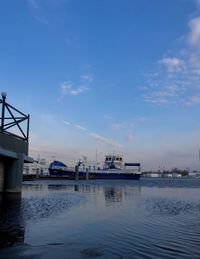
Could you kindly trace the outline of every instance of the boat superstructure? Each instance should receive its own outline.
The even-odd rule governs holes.
[[[123,157],[119,155],[106,155],[103,167],[103,169],[122,169],[123,167]]]

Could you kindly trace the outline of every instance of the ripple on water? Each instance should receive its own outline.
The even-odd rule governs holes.
[[[63,258],[67,255],[71,258],[185,258],[200,258],[199,242],[200,240],[200,202],[196,196],[199,192],[195,189],[193,183],[190,195],[181,196],[186,190],[180,190],[179,185],[185,182],[173,182],[157,180],[158,187],[155,187],[156,182],[138,182],[139,188],[135,188],[136,183],[124,183],[118,185],[116,181],[111,187],[108,183],[97,183],[85,186],[80,184],[66,186],[51,185],[43,191],[43,186],[34,193],[28,185],[20,204],[20,209],[16,206],[12,215],[11,222],[17,214],[15,224],[22,226],[21,233],[19,232],[14,235],[16,239],[21,235],[21,243],[26,229],[25,239],[29,235],[31,247],[35,252],[41,251],[42,258],[56,258],[56,253]],[[71,207],[77,205],[76,209],[70,212],[71,221],[66,220],[65,213],[60,216],[59,214]],[[42,224],[48,222],[43,229],[44,233],[40,235],[41,227],[41,223],[32,224],[31,220],[37,220],[43,219]],[[53,233],[53,237],[42,239],[49,233]],[[31,238],[40,239],[38,243],[34,243]],[[102,217],[97,217],[97,212],[101,212]],[[161,188],[167,184],[172,188]],[[21,221],[29,221],[31,224],[25,224]],[[23,214],[20,220],[19,213]],[[153,184],[153,188],[148,186]],[[10,223],[7,219],[8,227]],[[80,205],[85,202],[84,206]],[[179,196],[175,196],[178,192]],[[52,225],[56,222],[56,226]]]
[[[44,193],[43,195],[39,195],[24,197],[22,199],[16,198],[1,200],[0,207],[0,248],[8,247],[24,243],[24,237],[26,225],[27,221],[31,220],[35,220],[39,221],[48,217],[55,216],[64,211],[68,210],[70,207],[75,206],[85,201],[84,197],[80,195],[76,195],[72,193],[66,193],[58,192],[60,193],[53,192],[55,193]]]
[[[90,258],[99,257],[104,255],[103,251],[101,247],[91,247],[93,248],[88,248],[81,250],[81,255],[86,258]]]
[[[56,215],[72,206],[77,205],[80,203],[84,202],[84,197],[79,195],[75,195],[72,193],[68,193],[60,192],[62,193],[57,192],[59,193],[47,194],[45,197],[41,196],[33,196],[28,198],[22,199],[22,207],[23,215],[26,220],[34,219],[38,219]]]
[[[200,202],[195,202],[179,200],[160,199],[156,198],[158,199],[147,199],[145,203],[146,203],[146,209],[154,214],[156,214],[162,216],[173,216],[178,215],[181,213],[185,214],[198,213],[200,212]]]

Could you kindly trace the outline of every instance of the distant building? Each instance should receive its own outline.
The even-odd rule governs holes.
[[[26,164],[25,162],[24,167],[23,174],[26,175],[36,175],[40,176],[43,175],[47,175],[49,174],[48,169],[49,164],[44,158],[42,159],[38,158],[40,159],[34,160],[34,162],[30,164]]]
[[[142,175],[144,177],[161,178],[181,178],[189,175],[185,172],[187,171],[175,170],[177,171],[173,170],[170,170],[172,171],[166,171],[162,172],[158,171],[152,172],[143,172]]]
[[[144,177],[148,177],[157,178],[162,177],[162,174],[159,172],[143,172],[142,175]]]

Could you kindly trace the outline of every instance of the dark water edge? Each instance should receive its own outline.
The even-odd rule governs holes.
[[[0,196],[0,258],[200,258],[200,179],[142,179],[138,181],[118,180],[108,180],[104,181],[100,180],[80,181],[57,180],[24,182],[21,196],[12,195]]]

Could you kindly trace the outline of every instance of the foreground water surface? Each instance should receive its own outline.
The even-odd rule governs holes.
[[[200,179],[142,179],[138,181],[72,181],[62,180],[25,182],[23,186],[22,197],[15,196],[0,196],[0,258],[200,258]]]

